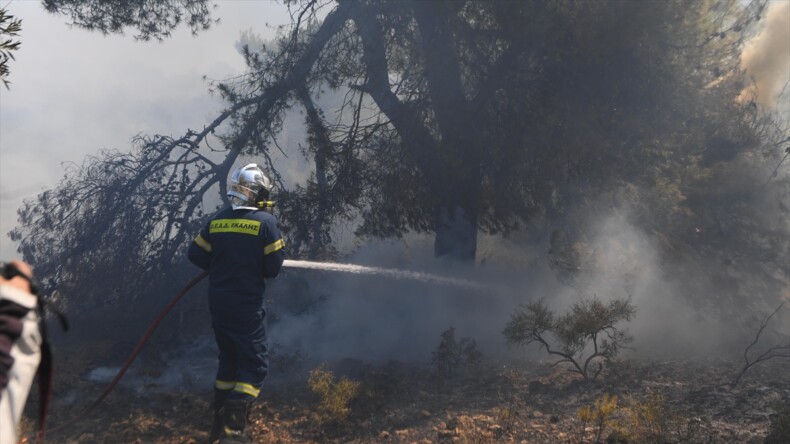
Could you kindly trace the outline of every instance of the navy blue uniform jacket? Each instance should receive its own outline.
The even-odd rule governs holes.
[[[248,322],[255,323],[265,312],[263,308],[263,293],[265,289],[265,278],[272,278],[278,275],[284,259],[284,243],[274,216],[265,211],[248,208],[233,209],[227,208],[215,215],[204,228],[189,247],[188,256],[191,262],[203,269],[209,271],[209,293],[210,309],[214,323],[233,330],[243,330],[251,326]]]

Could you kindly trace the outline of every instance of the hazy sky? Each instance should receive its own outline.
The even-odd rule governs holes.
[[[139,133],[181,134],[188,128],[198,128],[211,120],[222,103],[207,94],[207,83],[201,78],[220,79],[243,72],[245,63],[233,45],[244,30],[251,30],[264,38],[274,37],[273,27],[290,22],[287,10],[282,4],[274,1],[219,0],[214,16],[222,19],[218,25],[194,38],[187,28],[179,28],[170,39],[160,42],[135,42],[133,34],[105,36],[68,26],[66,17],[47,14],[38,0],[12,0],[7,7],[9,13],[22,20],[21,46],[10,66],[11,90],[0,87],[0,261],[16,256],[15,246],[6,235],[16,224],[16,211],[23,200],[57,184],[65,172],[64,162],[81,163],[83,158],[105,147],[127,151],[131,137]]]

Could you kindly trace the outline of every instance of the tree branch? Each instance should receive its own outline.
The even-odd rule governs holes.
[[[362,42],[363,49],[362,60],[366,67],[367,83],[357,88],[369,94],[377,105],[390,121],[403,141],[404,146],[420,166],[430,187],[435,190],[442,190],[443,184],[432,172],[440,171],[441,164],[437,151],[437,144],[417,114],[405,106],[391,90],[389,82],[389,73],[384,36],[375,13],[368,5],[358,1],[348,1],[354,5],[350,17],[355,23]]]
[[[745,363],[741,370],[732,381],[731,386],[735,387],[748,369],[760,362],[777,357],[782,358],[790,358],[790,344],[781,346],[777,345],[770,348],[761,354],[755,360],[750,360],[748,354],[751,348],[757,344],[763,332],[767,326],[770,320],[783,306],[784,301],[771,313],[762,320],[754,339],[746,348],[743,355]]]
[[[300,58],[287,72],[284,76],[274,83],[266,88],[259,101],[253,114],[247,119],[245,124],[231,145],[232,151],[240,151],[247,143],[256,127],[265,119],[272,108],[290,92],[304,84],[314,64],[318,58],[322,49],[330,39],[342,29],[350,14],[352,2],[341,2],[335,10],[329,13],[318,30],[313,37]]]

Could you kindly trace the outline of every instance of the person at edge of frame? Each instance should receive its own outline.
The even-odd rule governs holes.
[[[26,263],[16,259],[6,264],[0,263],[4,273],[0,274],[0,444],[13,444],[19,441],[20,429],[20,422],[25,405],[41,359],[42,334],[39,328],[39,319],[37,311],[38,299],[33,293],[32,282],[32,268]],[[7,278],[5,275],[7,270],[14,270],[13,277]]]

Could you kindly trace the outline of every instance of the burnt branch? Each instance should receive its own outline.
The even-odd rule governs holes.
[[[790,344],[784,345],[776,345],[767,349],[755,357],[750,358],[749,353],[752,348],[760,341],[760,338],[772,317],[783,307],[784,303],[781,303],[774,311],[768,315],[761,321],[754,339],[745,349],[743,355],[744,361],[744,365],[731,383],[732,388],[736,386],[747,371],[755,365],[764,361],[776,358],[790,358]]]

